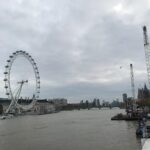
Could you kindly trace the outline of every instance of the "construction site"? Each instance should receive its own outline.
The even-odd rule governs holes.
[[[148,37],[147,27],[145,26],[143,26],[143,31],[144,45],[145,55],[146,65],[147,71],[148,85],[147,87],[146,83],[143,83],[143,88],[140,88],[136,89],[135,86],[135,79],[136,77],[134,73],[134,69],[133,64],[130,64],[130,69],[131,87],[131,92],[132,96],[130,97],[127,96],[127,93],[125,93],[122,95],[124,104],[125,104],[126,114],[119,114],[111,118],[113,120],[139,120],[139,117],[141,117],[145,114],[146,114],[150,113],[150,78],[150,45]]]

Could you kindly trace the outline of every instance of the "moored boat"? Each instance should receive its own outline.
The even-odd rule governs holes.
[[[142,146],[142,150],[150,150],[150,122],[149,117],[148,115],[148,120],[146,120],[144,125],[142,129],[142,136],[141,140]]]

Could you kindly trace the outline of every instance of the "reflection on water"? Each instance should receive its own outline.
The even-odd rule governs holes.
[[[48,149],[55,150],[140,150],[141,148],[140,140],[136,139],[135,132],[137,126],[137,122],[115,121],[111,121],[110,118],[117,113],[125,111],[119,109],[111,110],[100,110],[96,109],[94,110],[67,111],[54,114],[45,115],[37,116],[27,116],[17,117],[12,119],[6,120],[0,120],[0,146],[1,146],[0,150],[50,150]]]

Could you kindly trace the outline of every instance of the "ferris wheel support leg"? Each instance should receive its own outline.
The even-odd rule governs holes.
[[[15,100],[13,99],[11,103],[5,113],[8,114],[13,107],[14,103]]]

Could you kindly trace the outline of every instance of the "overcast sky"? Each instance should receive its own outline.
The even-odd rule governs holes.
[[[149,19],[150,13],[150,0],[12,0],[1,0],[0,5],[0,49],[1,53],[0,66],[0,96],[5,98],[4,80],[4,67],[10,54],[19,49],[24,50],[31,54],[38,65],[41,79],[41,91],[40,98],[46,98],[63,97],[68,99],[71,102],[77,102],[83,99],[87,99],[98,98],[107,100],[111,100],[122,97],[122,93],[128,93],[129,97],[131,94],[130,70],[129,66],[131,62],[134,67],[134,71],[136,91],[138,87],[142,87],[147,82],[147,78],[143,42],[143,37],[142,26],[145,24],[150,32],[150,23]],[[11,74],[18,79],[18,75],[22,76],[18,69],[24,67],[25,72],[29,72],[29,68],[27,63],[23,63],[23,60],[19,59],[14,64],[14,68],[19,68]]]

